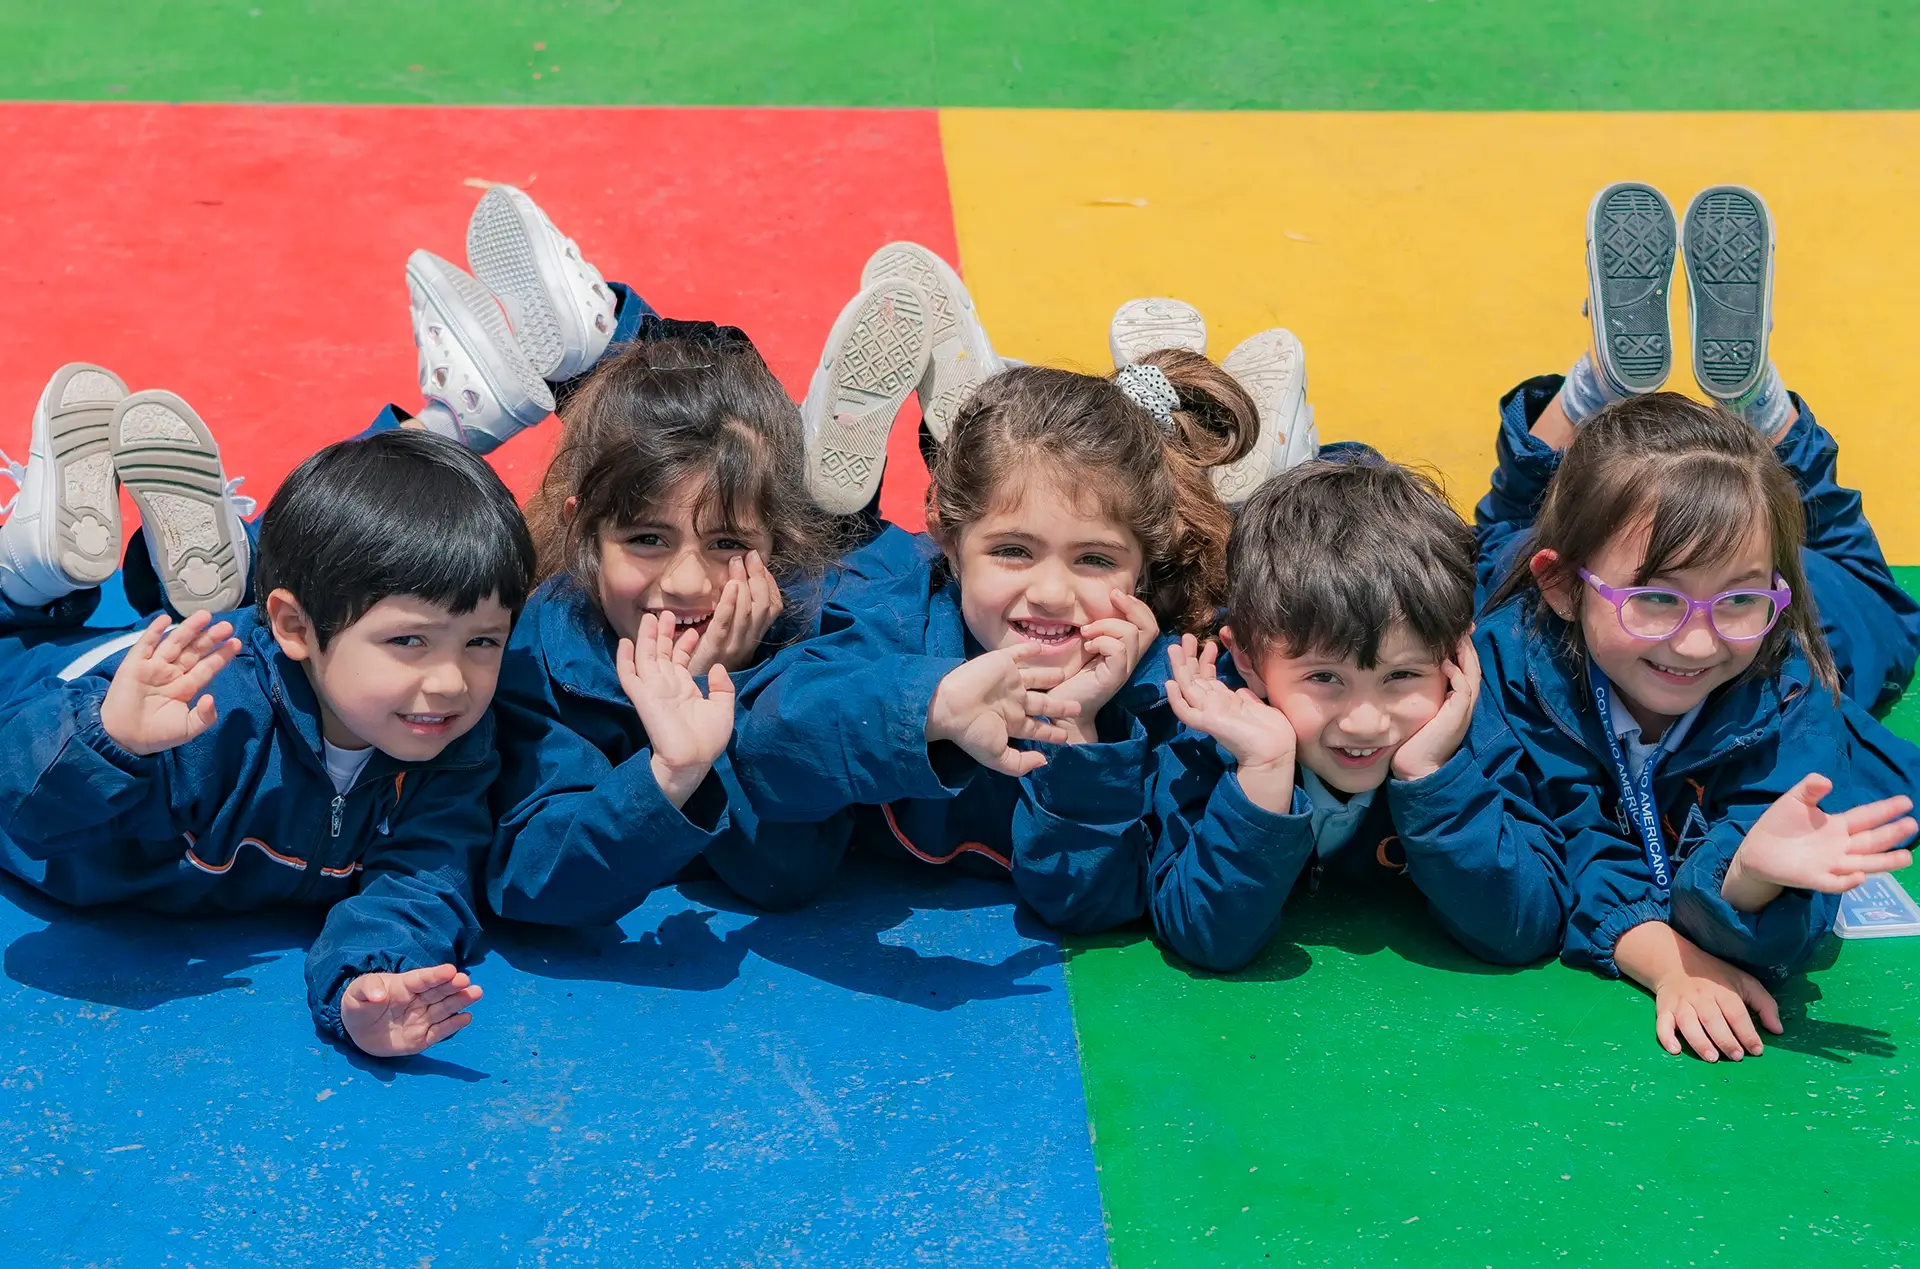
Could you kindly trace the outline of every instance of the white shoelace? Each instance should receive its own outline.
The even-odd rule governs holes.
[[[16,488],[15,494],[0,504],[0,514],[10,514],[18,500],[19,490],[23,488],[27,470],[26,465],[15,461],[4,451],[0,449],[0,463],[3,463],[6,476],[12,481]]]

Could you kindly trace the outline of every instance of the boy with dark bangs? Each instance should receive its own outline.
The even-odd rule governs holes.
[[[1482,960],[1523,964],[1559,948],[1568,894],[1553,825],[1510,796],[1500,779],[1519,751],[1496,718],[1476,710],[1480,673],[1472,645],[1475,551],[1473,534],[1430,479],[1357,446],[1341,445],[1268,481],[1240,510],[1228,547],[1228,606],[1221,633],[1232,667],[1217,665],[1217,647],[1188,635],[1173,651],[1169,700],[1184,728],[1159,754],[1155,798],[1160,828],[1151,863],[1151,913],[1156,932],[1184,958],[1210,971],[1236,970],[1256,957],[1281,927],[1283,905],[1303,875],[1316,890],[1325,873],[1349,880],[1411,879],[1444,929]]]
[[[463,971],[480,935],[470,879],[492,834],[486,794],[498,768],[490,707],[508,634],[530,586],[533,546],[512,496],[483,460],[455,444],[420,432],[396,431],[328,446],[293,471],[267,508],[252,553],[257,606],[216,617],[203,609],[122,632],[79,629],[99,596],[33,526],[71,523],[72,481],[43,409],[22,496],[45,520],[10,520],[0,532],[0,867],[52,899],[80,906],[122,902],[192,916],[297,904],[330,909],[306,959],[308,1001],[318,1030],[378,1057],[416,1053],[464,1027],[480,992]],[[211,439],[182,423],[145,429],[142,462],[171,471],[217,470]],[[166,539],[145,525],[166,595],[177,605],[183,592]]]

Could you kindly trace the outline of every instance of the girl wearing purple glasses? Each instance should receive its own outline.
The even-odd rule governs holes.
[[[1622,183],[1600,191],[1588,215],[1591,347],[1568,376],[1531,380],[1506,397],[1492,489],[1476,511],[1487,613],[1475,638],[1485,675],[1482,700],[1519,738],[1534,802],[1559,826],[1575,895],[1561,954],[1568,963],[1635,980],[1656,998],[1656,1035],[1667,1050],[1735,1060],[1763,1049],[1752,1015],[1778,1034],[1779,1012],[1767,988],[1803,963],[1832,926],[1840,894],[1871,874],[1907,867],[1920,751],[1886,731],[1868,710],[1889,703],[1911,675],[1920,638],[1920,610],[1895,584],[1854,493],[1835,481],[1836,445],[1767,360],[1773,231],[1763,202],[1749,190],[1720,186],[1695,196],[1684,229],[1697,379],[1712,405],[1660,391],[1672,364],[1667,292],[1680,233],[1666,200],[1648,186]]]

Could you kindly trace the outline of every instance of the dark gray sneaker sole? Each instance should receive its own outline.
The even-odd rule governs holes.
[[[1664,196],[1650,185],[1624,181],[1603,188],[1590,205],[1588,225],[1589,301],[1595,354],[1600,360],[1599,370],[1616,386],[1629,393],[1648,393],[1663,385],[1673,369],[1669,301],[1677,239],[1674,212]]]
[[[1685,218],[1685,263],[1688,277],[1695,377],[1704,392],[1720,401],[1733,401],[1752,390],[1766,372],[1774,232],[1765,202],[1751,190],[1737,186],[1715,186],[1698,192],[1690,203]]]

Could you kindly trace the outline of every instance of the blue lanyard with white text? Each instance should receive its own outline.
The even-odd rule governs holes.
[[[1652,786],[1658,762],[1669,752],[1667,746],[1673,735],[1672,723],[1661,744],[1649,755],[1637,781],[1631,775],[1620,741],[1613,728],[1610,705],[1610,684],[1599,668],[1590,661],[1587,668],[1590,685],[1615,768],[1620,790],[1621,804],[1639,831],[1646,859],[1655,881],[1663,890],[1670,889],[1670,871],[1667,850],[1655,807]]]

